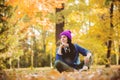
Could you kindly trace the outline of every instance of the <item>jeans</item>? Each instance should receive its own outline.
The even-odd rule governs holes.
[[[59,60],[56,60],[55,63],[55,67],[60,73],[64,71],[70,72],[68,71],[74,71],[74,68],[71,67],[65,63]]]
[[[58,60],[55,61],[55,67],[60,73],[64,71],[70,72],[75,70],[75,69],[79,70],[79,69],[83,68],[84,64],[86,67],[87,65],[89,70],[92,60],[92,57],[89,62],[90,63],[84,63],[84,61],[80,61],[82,62],[80,64],[75,67],[77,68],[74,68],[68,65],[62,61]]]

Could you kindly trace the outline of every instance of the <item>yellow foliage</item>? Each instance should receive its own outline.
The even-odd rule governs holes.
[[[90,4],[91,5],[95,7],[101,7],[105,4],[105,0],[89,0]]]

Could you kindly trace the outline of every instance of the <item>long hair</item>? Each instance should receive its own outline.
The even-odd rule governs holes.
[[[67,54],[63,48],[62,47],[62,52],[64,56],[64,58],[67,57],[71,57],[69,58],[74,59],[76,54],[74,53],[76,52],[75,47],[71,40],[71,38],[70,40],[69,37],[67,42],[69,45],[70,52],[67,52]]]
[[[68,42],[70,50],[71,53],[75,53],[75,47],[71,40],[71,39],[68,38]]]

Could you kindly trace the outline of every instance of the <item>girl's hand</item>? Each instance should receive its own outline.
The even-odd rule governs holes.
[[[62,55],[62,48],[64,47],[63,44],[60,44],[59,48],[58,49],[57,54]]]
[[[61,45],[64,47],[69,47],[69,44],[67,43],[62,43]]]
[[[84,63],[86,64],[89,63],[89,58],[86,56],[84,59]]]
[[[85,64],[89,63],[90,59],[90,57],[93,55],[90,53],[89,52],[85,58],[84,57],[84,62]]]

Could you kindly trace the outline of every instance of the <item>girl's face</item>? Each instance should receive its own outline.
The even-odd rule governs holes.
[[[60,41],[61,39],[61,43],[67,43],[68,41],[68,40],[67,36],[63,35],[62,34]]]

